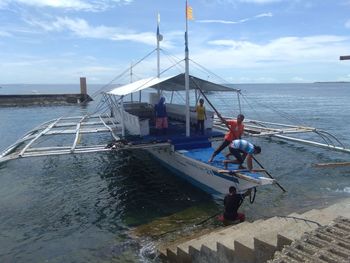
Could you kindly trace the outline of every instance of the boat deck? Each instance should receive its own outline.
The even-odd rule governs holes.
[[[187,157],[210,165],[213,166],[219,170],[225,169],[224,166],[223,161],[227,158],[225,158],[224,154],[220,153],[216,156],[212,163],[208,163],[209,159],[214,150],[214,149],[210,147],[211,148],[202,148],[187,150],[181,150],[180,152]],[[244,171],[240,170],[240,172],[253,178],[258,179],[261,177],[261,174],[252,172]],[[237,164],[229,164],[228,167],[228,171],[232,171],[231,172],[239,170],[239,165]]]
[[[186,157],[200,162],[218,173],[221,170],[225,169],[223,162],[226,158],[223,153],[219,153],[211,163],[207,163],[215,149],[212,147],[211,140],[218,138],[223,138],[224,134],[223,132],[209,129],[206,130],[204,135],[196,133],[195,129],[191,129],[191,137],[186,137],[185,134],[184,124],[180,122],[171,122],[167,130],[166,134],[158,134],[153,128],[150,135],[142,137],[136,136],[137,137],[129,136],[128,139],[133,145],[143,144],[162,143],[169,142],[173,145],[175,150]],[[257,179],[261,178],[261,174],[252,172],[239,170],[239,164],[229,164],[227,173],[234,174],[237,170],[241,173],[252,178]],[[225,172],[221,175],[224,176]]]

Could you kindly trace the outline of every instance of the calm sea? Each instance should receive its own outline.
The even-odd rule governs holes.
[[[185,233],[219,226],[215,220],[209,220],[199,226],[195,224],[222,210],[222,202],[184,182],[144,153],[91,154],[72,156],[59,156],[11,161],[0,165],[0,262],[157,262],[152,250],[158,242],[173,239]],[[288,192],[284,194],[275,186],[259,187],[255,203],[244,202],[242,209],[249,220],[303,211],[332,203],[339,199],[350,196],[350,167],[316,168],[311,164],[328,162],[349,161],[350,155],[279,140],[250,138],[253,142],[262,146],[262,154],[258,157],[260,161]],[[244,95],[241,102],[246,118],[316,127],[331,132],[350,149],[350,83],[316,83],[312,84],[267,84],[237,85]],[[65,115],[79,115],[95,111],[97,104],[96,100],[88,106],[32,107],[0,108],[0,151],[4,149],[28,131],[46,121]],[[79,93],[79,85],[1,85],[0,94],[65,93]],[[237,110],[238,106],[234,99],[210,94],[211,99],[220,111],[228,115]],[[101,86],[89,85],[89,94],[95,93]]]

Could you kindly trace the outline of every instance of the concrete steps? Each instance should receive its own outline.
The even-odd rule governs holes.
[[[317,228],[315,231],[305,233],[302,238],[295,241],[289,246],[284,247],[281,252],[276,252],[273,259],[269,261],[270,263],[309,262],[313,262],[318,263],[327,262],[346,263],[350,262],[350,219],[343,217],[337,217],[332,223],[322,227]]]
[[[295,240],[300,238],[306,232],[313,231],[321,225],[327,225],[339,216],[350,217],[350,198],[328,207],[321,209],[314,209],[302,214],[293,213],[286,217],[274,217],[264,220],[259,220],[252,223],[245,222],[237,225],[226,227],[188,241],[178,245],[172,249],[168,249],[162,256],[163,262],[194,262],[209,263],[213,262],[226,263],[230,262],[235,263],[265,262],[273,257],[274,253],[281,250],[284,246],[289,245]],[[308,258],[304,251],[296,251],[296,255],[301,253],[301,257]],[[346,229],[349,226],[339,223],[339,226]],[[294,262],[292,257],[288,262]],[[290,248],[291,252],[294,249]],[[285,255],[280,257],[287,257]]]

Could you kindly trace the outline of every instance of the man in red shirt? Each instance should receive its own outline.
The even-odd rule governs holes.
[[[244,115],[240,113],[237,117],[237,120],[227,120],[223,119],[220,115],[219,117],[226,125],[230,127],[228,132],[226,134],[222,143],[213,153],[208,161],[208,162],[212,162],[215,156],[219,153],[230,144],[233,140],[240,139],[243,134],[244,128],[243,119],[244,121]]]

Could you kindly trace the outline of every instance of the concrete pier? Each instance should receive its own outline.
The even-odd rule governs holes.
[[[179,244],[171,245],[160,251],[160,256],[163,262],[194,262],[209,263],[213,262],[228,263],[255,263],[266,262],[273,259],[274,255],[277,251],[282,251],[282,254],[278,254],[276,260],[270,262],[350,262],[350,199],[344,199],[338,203],[322,209],[314,209],[302,214],[294,213],[284,217],[274,217],[263,220],[258,220],[252,223],[246,222],[236,225],[222,228]],[[307,244],[302,244],[298,240],[305,237],[304,233],[317,233],[312,231],[319,231],[335,225],[343,231],[343,235],[340,241],[335,239],[337,234],[333,234],[332,238],[323,235],[323,241],[314,242],[313,248],[314,252],[311,250],[313,239]],[[304,255],[304,259],[314,258],[314,261],[308,261],[298,260],[298,254]],[[323,246],[323,254],[317,254],[322,247],[316,248],[320,242]],[[286,248],[295,241],[299,242],[291,249]],[[322,234],[316,234],[320,240],[322,238]],[[331,257],[332,261],[323,260]],[[328,232],[340,233],[336,231],[330,230]],[[337,249],[333,244],[338,244]],[[288,255],[290,260],[286,261]],[[336,240],[332,244],[331,240]]]

